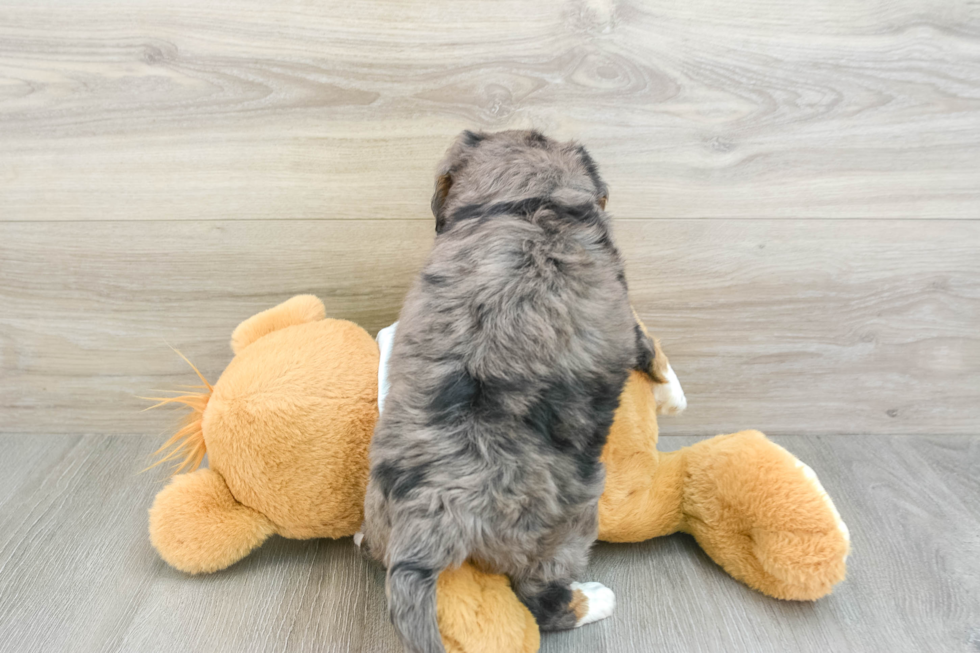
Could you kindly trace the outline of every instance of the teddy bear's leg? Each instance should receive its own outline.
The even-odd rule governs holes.
[[[440,631],[447,653],[537,653],[540,643],[539,629],[531,613],[518,599],[505,576],[483,572],[470,563],[465,563],[460,568],[444,570],[437,581],[437,612]]]
[[[794,600],[814,600],[827,594],[845,575],[845,560],[849,550],[849,535],[836,509],[812,472],[784,449],[773,443],[758,431],[744,431],[701,442],[678,453],[686,457],[687,481],[683,506],[685,517],[682,529],[694,535],[704,550],[732,576],[773,597]]]
[[[325,308],[321,300],[312,295],[297,295],[278,305],[255,315],[238,325],[232,334],[231,345],[233,352],[237,354],[250,344],[267,334],[290,326],[319,321],[325,319]]]
[[[643,450],[631,451],[627,454],[615,451],[606,460],[606,485],[599,502],[599,539],[608,542],[639,542],[676,532],[683,522],[682,505],[686,482],[684,457],[655,451],[652,445]]]
[[[215,571],[226,568],[244,557],[275,532],[274,525],[262,514],[237,502],[232,495],[221,475],[211,469],[200,469],[192,473],[175,476],[165,488],[158,493],[149,512],[149,525],[151,542],[164,560],[177,569],[192,574]]]

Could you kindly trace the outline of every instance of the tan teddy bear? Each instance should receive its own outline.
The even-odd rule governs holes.
[[[189,573],[216,572],[243,558],[272,534],[296,539],[353,536],[363,520],[362,506],[368,474],[368,446],[378,414],[379,347],[368,333],[354,323],[326,318],[323,304],[313,296],[297,296],[240,324],[232,335],[233,359],[213,387],[205,381],[205,392],[162,400],[192,407],[187,423],[161,450],[171,449],[161,461],[178,460],[180,471],[157,496],[150,511],[150,540],[168,564]],[[679,531],[690,533],[716,562],[737,579],[777,599],[816,600],[844,578],[849,541],[845,525],[811,470],[756,430],[718,436],[672,453],[657,452],[656,388],[647,376],[634,372],[627,383],[603,455],[608,480],[600,504],[600,540],[631,543]],[[536,652],[540,633],[529,611],[518,601],[505,577],[486,573],[469,564],[443,573],[438,582],[439,626],[450,653]],[[209,468],[195,470],[207,452]]]

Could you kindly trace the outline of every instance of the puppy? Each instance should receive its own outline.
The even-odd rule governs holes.
[[[366,495],[363,547],[386,566],[390,616],[407,650],[416,653],[444,652],[436,620],[435,582],[440,571],[470,559],[484,569],[506,575],[543,630],[567,629],[609,616],[615,603],[612,592],[597,583],[578,584],[597,533],[597,504],[605,479],[599,458],[629,370],[637,367],[664,384],[663,372],[656,369],[654,344],[635,320],[628,299],[622,260],[613,242],[605,205],[608,191],[586,149],[573,143],[559,143],[530,130],[479,134],[464,132],[451,147],[441,166],[432,203],[437,235],[430,256],[403,305],[388,369],[390,388],[371,445],[371,473]]]

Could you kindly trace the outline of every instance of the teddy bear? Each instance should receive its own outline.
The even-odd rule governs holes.
[[[295,539],[353,537],[361,524],[369,468],[368,447],[379,412],[379,384],[385,383],[378,342],[353,322],[327,318],[321,300],[303,294],[243,321],[231,335],[232,360],[213,386],[202,377],[202,392],[161,399],[158,405],[179,403],[191,408],[184,425],[160,450],[160,463],[177,460],[176,473],[156,497],[149,511],[150,540],[163,559],[175,568],[191,574],[219,571],[242,559],[273,534]],[[846,526],[812,470],[756,430],[713,437],[675,452],[657,452],[657,388],[649,376],[634,371],[627,381],[602,455],[607,481],[599,506],[599,539],[609,542],[636,542],[676,532],[690,533],[715,562],[744,584],[780,600],[817,600],[844,578],[850,545]],[[469,563],[442,573],[437,583],[438,620],[448,653],[510,652],[529,653],[539,650],[539,632],[532,615],[513,593],[507,579]],[[207,453],[209,467],[197,468]]]

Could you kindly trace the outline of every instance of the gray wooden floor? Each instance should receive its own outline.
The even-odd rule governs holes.
[[[189,577],[170,569],[155,555],[146,535],[146,510],[162,480],[157,473],[138,474],[156,439],[114,436],[10,436],[0,442],[0,650],[21,653],[40,651],[202,651],[239,653],[243,651],[399,651],[385,613],[382,570],[357,555],[350,540],[290,541],[276,538],[240,564],[211,576]],[[951,652],[980,650],[980,437],[814,436],[775,439],[815,468],[852,531],[854,546],[847,579],[833,595],[813,604],[780,602],[752,592],[725,575],[684,535],[633,545],[597,545],[589,576],[616,589],[620,606],[613,618],[577,631],[544,636],[541,651],[554,653],[648,651],[733,652]],[[666,450],[690,443],[693,437],[664,437]]]

